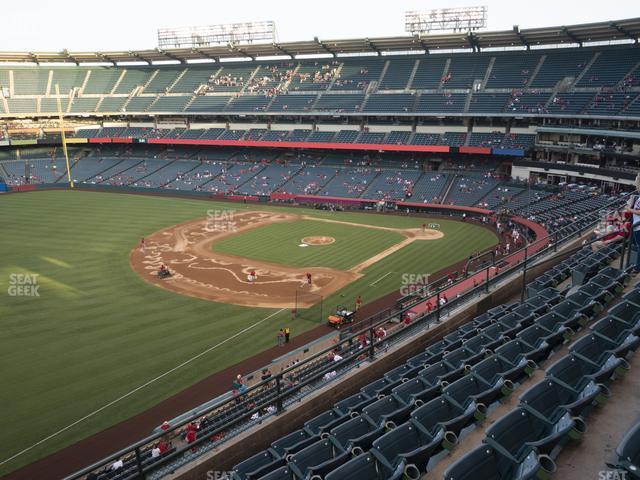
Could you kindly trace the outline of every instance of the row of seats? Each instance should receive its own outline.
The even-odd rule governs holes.
[[[569,353],[547,368],[545,379],[534,385],[521,396],[519,406],[501,418],[488,428],[483,443],[449,467],[444,476],[445,480],[469,480],[481,477],[488,480],[525,479],[540,478],[541,472],[547,476],[555,470],[553,460],[569,439],[579,440],[586,431],[585,419],[595,405],[604,405],[609,395],[607,384],[613,379],[620,378],[630,368],[626,360],[640,345],[640,288],[636,287],[603,318],[591,326],[587,334],[570,346]],[[628,280],[627,273],[608,267],[602,270],[577,291],[596,288],[605,293],[609,301],[622,291],[623,286]],[[586,325],[587,319],[592,317],[594,311],[599,312],[604,306],[594,300],[594,305],[582,310],[582,324]]]
[[[389,371],[381,378],[365,386],[357,393],[335,403],[332,408],[306,422],[303,427],[273,442],[270,447],[233,467],[233,479],[289,480],[316,477],[331,480],[362,478],[382,479],[418,478],[426,471],[430,461],[442,451],[454,448],[462,431],[484,419],[491,405],[513,392],[516,383],[532,374],[538,363],[545,360],[553,350],[573,335],[576,330],[599,312],[579,291],[568,295],[548,287],[522,304],[500,305],[460,327],[403,364]],[[598,271],[583,288],[595,285],[617,294],[622,287],[617,281],[626,281],[626,274],[604,266],[619,254],[614,247],[609,247],[596,254],[585,248],[570,258],[571,264]],[[510,475],[481,478],[510,479]],[[479,478],[469,469],[470,478]]]
[[[203,114],[230,113],[294,113],[316,112],[386,114],[427,113],[435,114],[460,113],[482,114],[525,113],[538,115],[555,114],[602,116],[635,116],[640,94],[632,91],[612,92],[599,90],[557,93],[520,89],[511,93],[486,91],[475,93],[461,93],[445,91],[437,93],[347,93],[314,95],[306,94],[284,94],[272,95],[258,94],[228,95],[157,95],[86,97],[76,97],[70,102],[68,96],[60,98],[62,111],[73,114],[106,113],[197,113]],[[58,113],[57,98],[49,97],[32,98],[28,97],[9,97],[7,101],[7,112],[2,104],[4,114],[23,114]]]

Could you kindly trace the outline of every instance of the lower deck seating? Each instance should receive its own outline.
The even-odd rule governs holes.
[[[391,200],[401,200],[412,196],[414,186],[421,174],[419,171],[413,170],[387,170],[380,173],[367,189],[363,196],[370,199]]]
[[[233,467],[232,479],[239,480],[251,478],[301,478],[314,473],[331,480],[362,478],[419,478],[441,451],[454,448],[461,432],[482,422],[491,405],[513,392],[517,383],[528,378],[550,354],[595,317],[600,310],[581,310],[570,294],[547,287],[521,304],[501,305],[478,317],[411,359],[362,388],[360,392],[335,403],[332,408],[305,423],[304,428],[276,440],[270,448]],[[624,372],[623,362],[612,360],[632,353],[639,345],[640,314],[620,307],[608,317],[591,325],[591,333],[571,346],[570,353],[548,368],[546,378],[520,396],[520,405],[488,428],[483,443],[448,468],[443,478],[450,480],[494,479],[498,480],[533,479],[542,472],[553,470],[553,461],[548,455],[560,448],[571,438],[579,438],[585,431],[584,419],[594,405],[603,402],[605,390],[594,379],[607,382]],[[564,262],[593,265],[592,275],[583,278],[573,288],[596,284],[606,289],[626,284],[630,277],[624,272],[607,266],[620,252],[616,247],[607,247],[594,254],[590,248],[584,248]],[[563,311],[566,316],[571,309],[582,312],[579,323],[569,330],[562,330],[562,317],[557,317],[556,324],[538,325],[548,313]],[[618,366],[597,377],[593,372],[579,379],[572,373],[600,371],[612,363]],[[560,367],[568,361],[584,364],[580,369]],[[295,473],[286,477],[286,469]]]
[[[346,197],[359,198],[378,174],[374,169],[362,167],[363,168],[351,168],[339,169],[333,178],[323,189],[322,194],[331,197]]]

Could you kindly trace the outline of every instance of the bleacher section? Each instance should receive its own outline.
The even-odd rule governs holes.
[[[231,98],[228,96],[196,96],[191,104],[184,109],[186,113],[222,112],[224,108]]]
[[[590,103],[593,98],[594,98],[595,94],[591,93],[577,92],[579,93],[566,93],[558,94],[552,98],[548,106],[548,112],[552,114],[568,114],[577,115],[582,113]]]
[[[190,191],[197,191],[201,189],[201,185],[206,183],[221,173],[225,167],[224,163],[213,162],[209,160],[201,163],[189,162],[175,162],[179,169],[174,180],[164,185],[166,189]]]
[[[339,169],[334,177],[323,189],[321,194],[331,197],[357,198],[361,196],[373,180],[379,174],[374,169],[359,167],[353,168]]]
[[[417,89],[437,89],[439,86],[442,79],[447,59],[435,56],[433,57],[423,58],[419,60],[419,64],[412,82],[410,88]]]
[[[480,93],[476,94],[473,94],[469,106],[469,112],[476,113],[489,113],[502,111],[505,105],[508,101],[510,97],[509,94],[501,93]]]
[[[314,110],[335,113],[351,113],[360,111],[364,102],[364,94],[324,94],[315,102]]]
[[[632,46],[610,46],[524,52],[495,52],[347,58],[340,58],[329,61],[301,60],[290,62],[232,62],[217,66],[203,65],[136,67],[0,67],[0,85],[8,87],[13,73],[13,85],[7,114],[52,114],[50,108],[36,110],[34,99],[55,95],[54,86],[59,83],[61,95],[67,99],[72,88],[75,93],[70,113],[93,113],[100,101],[100,113],[122,112],[122,99],[136,92],[125,112],[186,113],[232,113],[289,112],[362,113],[477,114],[508,113],[616,116],[622,114],[636,115],[633,101],[640,93],[640,76],[634,69],[640,61],[640,51]],[[151,104],[156,95],[160,96],[156,106]]]
[[[373,95],[370,95],[363,110],[365,112],[378,112],[382,113],[387,112],[396,112],[407,113],[412,111],[416,97],[412,94],[377,94]]]
[[[178,93],[193,94],[201,85],[206,85],[211,77],[216,75],[220,69],[217,65],[216,67],[188,68],[182,77],[176,81],[171,91],[173,93]]]
[[[444,190],[450,177],[446,174],[438,173],[424,173],[414,186],[412,196],[412,201],[428,203],[441,203],[443,198]]]
[[[372,59],[363,58],[356,60],[345,60],[342,65],[341,71],[337,76],[331,88],[333,90],[366,90],[370,83],[379,79],[385,63],[376,58]]]
[[[83,95],[92,94],[110,94],[123,72],[119,69],[115,69],[104,67],[100,68],[91,68],[89,78],[82,92]],[[78,85],[76,86],[80,87],[83,85]]]
[[[540,114],[548,113],[548,110],[546,106],[550,98],[551,94],[547,92],[542,92],[535,90],[532,91],[516,90],[510,96],[503,111],[507,113],[517,113]]]
[[[139,69],[127,68],[123,77],[119,81],[113,93],[116,94],[129,94],[137,87],[142,87],[147,83],[153,70],[147,69]]]
[[[467,94],[451,93],[442,93],[440,94],[421,94],[421,95],[415,108],[415,112],[428,113],[462,113],[464,110],[467,97]]]
[[[271,103],[269,106],[268,111],[273,112],[305,112],[310,111],[312,106],[316,99],[316,95],[278,95]]]
[[[48,83],[49,71],[48,69],[15,69],[13,73],[14,75],[14,91],[15,95],[45,95]]]
[[[493,178],[487,174],[476,174],[468,173],[461,175],[457,175],[455,180],[444,202],[448,204],[470,206],[475,206],[486,196],[490,195],[490,193],[499,183],[498,179]]]
[[[452,57],[447,73],[443,76],[443,88],[448,89],[469,89],[473,87],[475,81],[482,81],[484,78],[491,59],[490,55],[474,55],[465,54]]]
[[[169,93],[169,89],[173,83],[177,80],[178,76],[185,70],[182,68],[163,68],[157,70],[143,90],[146,93]]]
[[[300,171],[301,165],[270,165],[261,171],[253,178],[247,182],[238,189],[238,193],[244,195],[269,195],[287,182]]]
[[[520,88],[525,87],[539,62],[541,57],[538,53],[522,53],[506,53],[495,56],[495,62],[493,66],[485,88]]]
[[[400,200],[404,200],[412,197],[414,186],[421,175],[420,171],[414,170],[386,170],[381,172],[369,186],[363,196],[370,199],[385,200],[389,201]]]
[[[385,76],[380,82],[379,89],[399,90],[403,90],[406,88],[412,72],[414,68],[416,61],[413,57],[406,59],[395,59],[391,60]]]
[[[631,73],[634,68],[640,61],[640,49],[625,49],[615,48],[602,51],[598,57],[581,79],[577,82],[577,86],[584,87],[614,87],[624,79],[627,74]],[[637,78],[628,84],[629,87],[640,83]]]
[[[277,190],[282,193],[295,194],[305,194],[310,195],[317,194],[336,174],[338,168],[329,166],[317,166],[312,164],[305,168],[299,173]]]

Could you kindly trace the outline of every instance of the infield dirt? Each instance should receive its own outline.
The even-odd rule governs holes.
[[[397,229],[320,219],[291,214],[262,211],[249,211],[236,214],[233,219],[233,228],[222,227],[206,219],[199,219],[176,225],[154,233],[145,239],[144,246],[135,247],[130,254],[130,265],[145,281],[177,293],[217,302],[246,306],[272,308],[308,308],[321,297],[327,297],[362,276],[362,270],[404,247],[415,240],[431,240],[443,237],[440,231],[416,229]],[[403,235],[405,239],[346,271],[321,267],[301,268],[254,260],[215,251],[211,246],[222,239],[274,223],[292,222],[304,219],[326,221],[360,227],[394,231]],[[172,276],[163,279],[158,276],[159,267],[164,264],[171,270]],[[307,273],[311,273],[312,281],[310,285],[307,280]],[[304,293],[311,293],[306,301]],[[255,280],[251,279],[251,273],[255,273]]]

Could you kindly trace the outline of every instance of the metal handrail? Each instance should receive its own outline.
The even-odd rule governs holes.
[[[405,307],[393,311],[367,326],[356,330],[339,340],[337,344],[325,348],[299,363],[283,370],[269,379],[259,382],[237,397],[226,399],[188,417],[169,430],[150,435],[66,477],[65,480],[76,480],[123,457],[135,457],[138,469],[137,473],[141,476],[162,467],[185,451],[210,439],[212,435],[225,431],[250,419],[253,414],[268,406],[277,405],[277,412],[284,410],[283,401],[320,379],[328,371],[338,370],[339,366],[356,362],[365,354],[370,359],[375,358],[376,348],[406,332],[403,328],[390,333],[383,340],[376,340],[375,332],[377,328],[400,316],[431,298],[437,298],[436,305],[433,311],[413,320],[411,327],[426,326],[439,322],[443,311],[450,311],[462,304],[469,298],[489,290],[490,286],[520,270],[525,271],[528,262],[532,262],[551,251],[557,251],[558,241],[567,242],[577,234],[578,238],[601,218],[599,213],[617,205],[618,201],[613,201],[581,220],[594,218],[591,223],[576,226],[577,222],[562,227],[555,232],[520,249],[505,258],[514,257],[521,254],[526,255],[527,262],[517,262],[492,277],[488,274],[492,266],[486,267],[487,281],[462,293],[459,297],[450,300],[444,308],[439,305],[440,293],[465,281],[467,277],[439,287],[425,298],[420,298]],[[208,432],[206,436],[198,439],[184,448],[165,456],[146,467],[141,464],[141,448],[150,445],[164,437],[180,431],[191,422],[229,405],[245,402],[265,387],[272,387],[275,383],[276,395],[262,400],[244,413]],[[363,334],[367,335],[369,345],[346,356],[338,363],[332,363],[293,387],[283,388],[283,384],[288,375],[325,357],[339,346],[351,345]],[[536,245],[545,245],[536,252],[529,254],[530,248]],[[448,277],[443,277],[424,287],[430,287]],[[568,252],[563,252],[544,261],[551,261]],[[561,238],[561,233],[572,230],[570,234]],[[362,325],[367,319],[354,325]]]

